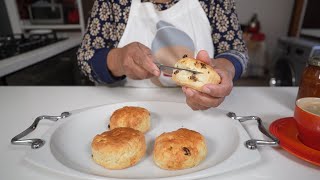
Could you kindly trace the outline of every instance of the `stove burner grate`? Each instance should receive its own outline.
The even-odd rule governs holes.
[[[30,51],[49,45],[57,42],[64,39],[62,39],[57,37],[57,34],[55,32],[44,34],[32,34],[27,37],[23,34],[16,34],[6,35],[0,36],[0,60],[1,60],[17,55]]]

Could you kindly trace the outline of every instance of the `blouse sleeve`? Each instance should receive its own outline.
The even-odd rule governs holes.
[[[248,60],[247,49],[245,43],[242,38],[242,33],[241,29],[236,12],[235,1],[233,0],[218,0],[208,1],[204,0],[201,4],[206,12],[212,29],[212,38],[214,46],[215,52],[215,58],[223,58],[227,59],[232,62],[235,68],[235,75],[234,80],[239,79],[241,75],[245,70]]]
[[[127,2],[119,1],[115,0],[107,1],[95,0],[91,13],[91,15],[88,21],[88,25],[80,47],[77,53],[78,64],[83,74],[87,76],[90,80],[96,83],[112,84],[113,83],[124,79],[126,77],[114,77],[111,73],[107,67],[107,56],[110,50],[116,47],[124,31],[125,27],[126,20],[128,13],[126,13],[131,5]]]

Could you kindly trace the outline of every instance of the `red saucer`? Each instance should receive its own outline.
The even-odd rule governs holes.
[[[280,146],[284,149],[288,151],[290,153],[302,159],[315,165],[320,166],[320,151],[311,148],[303,144],[298,138],[298,132],[295,121],[292,117],[288,117],[286,118],[279,119],[275,121],[270,125],[269,130],[272,134],[280,140]]]

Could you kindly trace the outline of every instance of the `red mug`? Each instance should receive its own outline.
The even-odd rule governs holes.
[[[297,124],[298,132],[298,137],[302,143],[306,145],[307,146],[320,151],[320,98],[312,97],[305,97],[307,98],[302,98],[297,100],[296,102],[294,114],[294,118]]]

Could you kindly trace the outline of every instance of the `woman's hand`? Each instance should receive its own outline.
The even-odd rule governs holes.
[[[212,66],[215,70],[221,77],[221,83],[217,85],[211,84],[207,84],[202,87],[203,93],[186,87],[181,87],[186,96],[186,101],[189,106],[194,110],[205,110],[210,108],[219,106],[230,93],[233,87],[233,79],[235,72],[234,66],[229,60],[225,59],[215,59],[213,62],[206,51],[200,51],[198,54],[196,59],[200,60]]]
[[[137,80],[147,79],[156,76],[160,76],[160,71],[158,67],[153,63],[153,59],[151,51],[149,48],[138,42],[133,42],[121,48],[116,48],[111,50],[108,55],[107,60],[107,65],[109,69],[114,76],[119,77],[125,75],[129,78]]]

